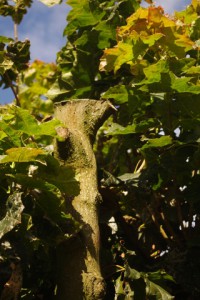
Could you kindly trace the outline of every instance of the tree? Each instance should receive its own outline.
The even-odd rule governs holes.
[[[150,4],[149,8],[141,8],[138,1],[113,1],[91,0],[77,1],[67,0],[72,8],[68,16],[68,23],[64,31],[68,41],[58,54],[56,66],[37,61],[28,67],[30,42],[14,41],[7,37],[1,37],[1,86],[13,88],[16,106],[1,106],[0,140],[1,150],[0,164],[1,208],[1,268],[2,272],[1,299],[8,299],[20,297],[26,299],[174,299],[199,299],[200,294],[199,273],[199,167],[199,95],[200,91],[199,76],[199,24],[200,5],[198,0],[193,0],[184,11],[176,13],[173,17],[165,15],[163,9]],[[0,14],[11,15],[16,25],[21,21],[27,7],[31,6],[31,1],[21,0],[10,6],[6,0],[0,6]],[[58,102],[55,106],[55,119],[48,116],[53,113],[53,102]],[[45,0],[46,5],[61,2]],[[92,147],[93,143],[97,164],[97,169]],[[101,243],[97,242],[100,228]],[[100,247],[100,262],[98,255]]]

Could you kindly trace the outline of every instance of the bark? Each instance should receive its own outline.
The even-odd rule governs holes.
[[[55,108],[55,117],[62,121],[66,127],[58,129],[58,134],[64,138],[63,142],[57,142],[56,150],[56,154],[60,161],[62,163],[73,168],[80,185],[80,191],[79,195],[72,198],[66,198],[66,204],[67,210],[81,226],[81,230],[78,234],[61,245],[58,250],[57,268],[58,272],[57,281],[57,300],[80,300],[85,299],[90,300],[103,299],[105,292],[105,284],[101,274],[99,262],[99,249],[100,245],[99,238],[98,211],[98,207],[101,197],[98,191],[96,162],[92,146],[98,129],[113,111],[114,107],[107,101],[101,101],[85,99],[83,100],[75,100],[58,103]]]

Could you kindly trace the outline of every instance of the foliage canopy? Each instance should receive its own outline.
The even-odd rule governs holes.
[[[53,140],[62,124],[53,117],[53,102],[76,98],[109,99],[117,109],[117,113],[105,123],[98,133],[95,148],[99,174],[99,187],[103,200],[100,210],[100,225],[102,233],[102,270],[107,283],[107,299],[196,299],[200,298],[200,262],[199,258],[200,242],[200,202],[199,198],[200,176],[200,83],[199,79],[200,17],[200,4],[198,0],[193,0],[186,9],[171,16],[165,14],[162,7],[150,3],[148,8],[140,7],[140,1],[67,0],[72,9],[67,17],[68,23],[64,31],[68,41],[58,54],[56,65],[36,61],[29,65],[29,54],[30,42],[0,36],[0,87],[13,89],[15,105],[0,106],[0,219],[1,241],[0,272],[2,276],[0,291],[3,296],[5,283],[17,274],[25,280],[19,279],[20,297],[24,299],[53,299],[56,294],[54,262],[55,249],[62,240],[69,239],[79,231],[79,225],[67,214],[63,195],[73,196],[79,193],[79,185],[73,170],[61,165],[53,155]],[[11,16],[16,26],[20,22],[33,1],[15,0],[12,5],[6,0],[0,3],[1,16]],[[44,4],[53,5],[62,2],[57,0],[41,0]],[[115,229],[111,224],[114,217]],[[12,269],[13,264],[21,267]]]

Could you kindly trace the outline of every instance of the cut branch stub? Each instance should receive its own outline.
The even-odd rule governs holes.
[[[92,147],[94,142],[96,133],[99,128],[115,109],[109,101],[101,101],[86,99],[82,100],[77,100],[67,101],[56,104],[55,111],[55,117],[61,121],[67,127],[58,129],[58,134],[61,138],[61,142],[57,140],[55,152],[60,162],[73,168],[80,185],[80,194],[72,199],[66,198],[66,206],[68,211],[73,217],[81,225],[81,229],[78,235],[72,239],[70,239],[64,244],[60,246],[58,258],[58,294],[57,299],[62,300],[66,299],[71,300],[86,299],[88,300],[103,299],[105,288],[99,265],[99,236],[98,213],[98,207],[101,197],[98,191],[96,161]]]

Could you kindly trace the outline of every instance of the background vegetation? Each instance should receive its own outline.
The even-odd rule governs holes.
[[[198,0],[193,0],[187,8],[171,17],[166,15],[161,7],[156,7],[148,0],[149,8],[140,8],[140,1],[128,0],[115,1],[91,0],[68,0],[71,10],[67,17],[68,23],[64,31],[68,41],[57,55],[57,65],[36,61],[29,65],[29,41],[20,41],[4,36],[0,36],[0,87],[12,89],[15,99],[13,104],[0,107],[0,236],[0,285],[1,299],[12,299],[20,294],[20,299],[54,299],[56,295],[55,274],[55,249],[62,241],[75,235],[79,227],[65,210],[64,195],[72,196],[78,193],[78,186],[72,170],[63,169],[53,155],[53,138],[57,137],[56,128],[61,125],[53,116],[53,102],[76,98],[109,99],[117,109],[116,114],[106,122],[98,133],[95,148],[98,167],[99,187],[103,200],[100,210],[101,241],[102,245],[101,256],[102,271],[107,284],[107,299],[199,299],[200,295],[200,201],[199,197],[200,177],[200,84],[199,77],[200,17],[200,4]],[[15,30],[32,4],[32,0],[16,0],[11,4],[6,0],[0,3],[0,15],[12,17]],[[61,2],[42,0],[49,6]],[[10,285],[11,298],[4,298]]]

